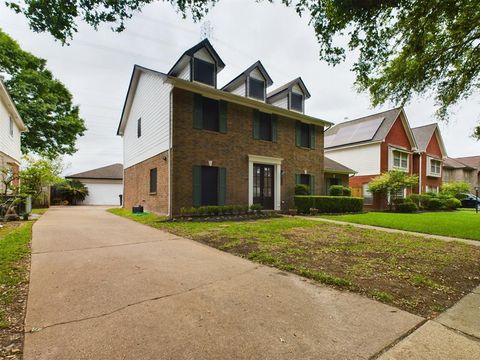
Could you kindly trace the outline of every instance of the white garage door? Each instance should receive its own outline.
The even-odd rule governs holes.
[[[123,184],[93,183],[89,183],[85,181],[82,181],[89,190],[89,194],[83,202],[83,204],[90,205],[120,205],[119,195],[123,194]]]

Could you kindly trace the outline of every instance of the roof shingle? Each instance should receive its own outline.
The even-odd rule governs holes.
[[[70,179],[102,179],[123,180],[123,165],[119,163],[110,165],[106,166],[79,173],[65,176],[65,178]]]

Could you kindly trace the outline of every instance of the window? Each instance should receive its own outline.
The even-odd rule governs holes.
[[[396,150],[393,150],[393,168],[395,169],[404,170],[408,170],[408,159],[409,155],[408,153]]]
[[[301,147],[314,149],[315,147],[315,125],[308,124],[300,122],[296,122],[296,145]]]
[[[203,129],[214,131],[219,131],[219,101],[207,98],[203,98]]]
[[[157,191],[157,168],[152,168],[154,169],[150,169],[150,176],[149,191],[151,194],[155,194]]]
[[[194,128],[226,133],[227,121],[227,103],[224,101],[220,101],[201,96],[202,95],[195,94],[194,99],[194,105],[193,124]]]
[[[215,86],[215,64],[207,62],[197,58],[194,58],[193,63],[193,80],[203,83],[208,85]]]
[[[296,185],[300,185],[299,184],[308,186],[309,191],[311,195],[314,195],[315,187],[315,178],[313,175],[307,174],[296,174]]]
[[[428,186],[427,184],[426,188],[426,192],[429,193],[439,193],[439,187],[437,186]]]
[[[428,158],[429,163],[429,167],[427,173],[428,176],[439,177],[441,176],[441,168],[442,162],[439,160],[431,158]]]
[[[368,183],[362,185],[362,192],[364,200],[364,205],[372,205],[373,203],[373,195],[369,189],[368,184]]]
[[[142,132],[141,123],[141,119],[140,117],[137,121],[137,138],[141,137]]]
[[[14,126],[12,117],[9,118],[9,123],[10,135],[13,136],[14,132]]]
[[[193,205],[196,206],[221,205],[225,205],[226,179],[226,172],[225,168],[210,166],[193,166]]]
[[[291,93],[291,104],[290,108],[293,110],[300,111],[298,112],[303,112],[303,95],[295,93]]]
[[[261,140],[272,141],[272,121],[271,114],[264,113],[260,113],[259,133],[259,137]]]
[[[255,79],[251,77],[249,79],[249,97],[256,98],[254,99],[264,100],[265,98],[265,82],[261,80]]]

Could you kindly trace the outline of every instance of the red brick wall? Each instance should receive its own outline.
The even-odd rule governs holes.
[[[381,145],[381,173],[388,171],[389,145],[400,147],[410,151],[412,150],[405,128],[399,116],[394,123],[390,131],[387,135],[384,142]],[[409,161],[409,173],[412,174],[413,172],[413,158],[410,154]]]
[[[168,214],[168,151],[166,151],[128,168],[124,169],[124,207],[130,210],[132,206],[143,205],[145,210],[162,214]],[[150,187],[150,170],[157,167],[157,192],[153,194],[149,193]]]
[[[426,154],[422,154],[422,187],[421,192],[426,191],[426,186],[437,187],[435,186],[441,187],[442,183],[442,177],[427,177],[427,156],[435,157],[441,159],[442,157],[442,152],[435,133],[434,133],[428,145],[426,150]]]
[[[175,88],[173,95],[173,141],[172,164],[172,214],[177,214],[181,207],[191,207],[193,202],[192,195],[192,169],[194,165],[208,165],[208,161],[213,161],[212,165],[226,168],[226,204],[248,204],[248,155],[255,155],[282,158],[282,184],[281,189],[282,208],[287,209],[293,207],[293,201],[295,182],[295,174],[306,171],[315,176],[316,194],[323,194],[323,128],[318,126],[316,132],[316,150],[299,148],[295,144],[295,120],[278,116],[278,138],[276,143],[253,139],[253,109],[232,103],[228,104],[227,121],[227,134],[193,128],[193,93]]]

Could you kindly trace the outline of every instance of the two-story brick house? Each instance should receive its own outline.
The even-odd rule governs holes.
[[[204,40],[184,53],[167,74],[135,65],[133,71],[117,134],[123,137],[124,157],[124,206],[143,205],[147,210],[173,215],[179,213],[182,207],[231,204],[260,204],[266,209],[287,209],[293,206],[293,198],[296,182],[307,183],[313,194],[322,194],[324,190],[323,130],[332,123],[304,114],[305,101],[310,95],[302,80],[298,78],[274,91],[267,93],[267,89],[273,82],[261,62],[256,62],[219,90],[217,86],[217,74],[226,66],[208,40]]]
[[[21,133],[27,130],[5,86],[0,79],[0,169],[9,168],[13,171],[14,175],[18,174],[20,168],[21,154]],[[4,191],[2,182],[0,184],[0,191]],[[14,183],[18,184],[18,178],[15,178]]]

